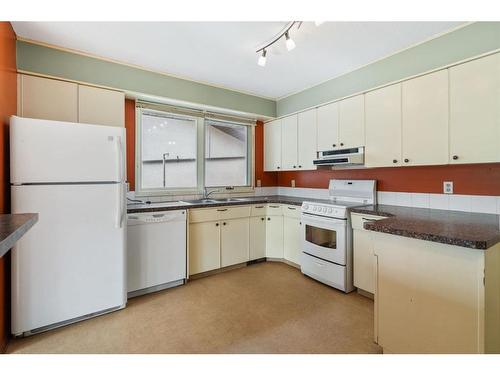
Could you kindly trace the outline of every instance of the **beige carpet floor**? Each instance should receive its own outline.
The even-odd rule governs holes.
[[[8,353],[380,353],[382,349],[373,342],[373,301],[356,293],[345,294],[302,275],[299,270],[282,263],[264,262],[191,281],[186,285],[129,300],[126,309],[44,333],[25,338],[11,340],[8,349]]]

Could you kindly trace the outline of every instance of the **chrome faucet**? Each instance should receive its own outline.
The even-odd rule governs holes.
[[[213,193],[220,191],[220,189],[215,189],[209,192],[208,193],[208,188],[206,187],[204,187],[203,199],[206,199]]]

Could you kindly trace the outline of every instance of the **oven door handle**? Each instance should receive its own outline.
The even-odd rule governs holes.
[[[334,230],[340,227],[345,228],[347,224],[346,220],[333,219],[326,219],[314,217],[312,217],[308,215],[302,214],[301,219],[302,223],[305,225],[317,226],[322,228],[325,229],[334,229]]]

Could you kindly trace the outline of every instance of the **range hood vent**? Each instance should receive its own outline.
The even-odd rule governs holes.
[[[364,165],[364,147],[357,147],[355,148],[350,148],[346,149],[336,150],[321,151],[317,153],[318,158],[313,161],[314,165],[321,166],[332,166],[339,165],[337,166],[348,165]]]

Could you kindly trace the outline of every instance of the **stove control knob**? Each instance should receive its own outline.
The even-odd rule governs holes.
[[[303,208],[305,209],[303,210],[308,210],[309,209],[309,205],[308,204],[304,204]]]
[[[317,209],[317,207],[315,206],[313,206],[313,211],[316,211]]]
[[[332,213],[333,211],[334,210],[330,207],[329,209],[328,207],[328,213]]]
[[[322,210],[325,214],[327,212],[327,208],[325,207],[324,206]]]

